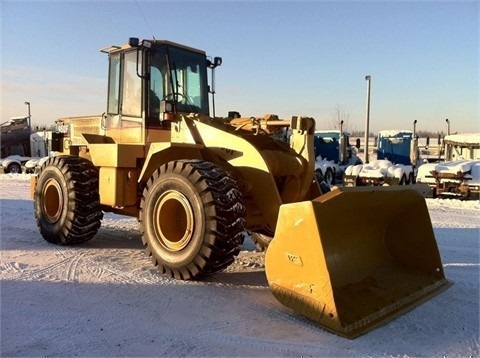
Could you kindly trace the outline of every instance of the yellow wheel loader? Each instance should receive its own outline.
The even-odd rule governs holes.
[[[207,83],[210,69],[213,83],[214,69],[221,64],[221,57],[210,58],[202,51],[167,41],[130,39],[128,44],[101,49],[109,56],[109,75],[107,109],[103,115],[65,118],[59,121],[70,127],[63,144],[63,153],[47,160],[32,180],[36,222],[44,239],[55,244],[76,244],[92,239],[100,227],[104,211],[138,217],[143,242],[153,263],[162,273],[181,280],[196,280],[223,270],[234,261],[246,231],[259,236],[266,250],[265,259],[267,281],[275,297],[283,304],[316,322],[326,329],[348,338],[354,338],[412,308],[448,287],[423,193],[424,187],[376,187],[340,188],[323,194],[314,176],[313,136],[316,122],[310,117],[295,117],[285,121],[272,114],[257,118],[218,118],[210,115],[209,94],[215,92]],[[278,139],[288,132],[288,140]]]

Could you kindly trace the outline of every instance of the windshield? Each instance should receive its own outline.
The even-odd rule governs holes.
[[[160,100],[176,101],[177,105],[177,111],[180,112],[209,114],[208,105],[207,75],[206,66],[206,56],[201,54],[174,47],[159,46],[151,48],[152,54],[152,61],[150,71],[150,108],[149,112],[151,117],[159,118]]]

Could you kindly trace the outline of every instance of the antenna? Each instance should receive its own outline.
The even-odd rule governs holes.
[[[147,19],[142,10],[137,0],[135,0],[135,2],[148,28],[152,34],[152,37],[154,41],[156,40],[152,30]]]

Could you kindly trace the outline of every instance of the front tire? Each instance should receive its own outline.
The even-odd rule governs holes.
[[[244,216],[245,210],[242,200],[242,196],[234,180],[223,169],[212,163],[198,160],[183,160],[167,163],[154,173],[147,183],[143,193],[139,218],[142,238],[147,254],[151,256],[153,264],[157,266],[159,271],[176,279],[188,280],[202,278],[222,270],[232,263],[240,250],[240,245],[243,241],[243,233],[245,225]]]
[[[44,239],[51,243],[64,245],[75,244],[87,241],[93,238],[100,227],[103,216],[99,198],[98,171],[90,161],[80,157],[64,155],[48,159],[41,167],[34,193],[35,199],[34,206],[36,222]]]

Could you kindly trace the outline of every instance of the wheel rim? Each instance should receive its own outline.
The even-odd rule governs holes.
[[[12,165],[9,171],[11,172],[9,173],[12,173],[17,174],[21,172],[20,167],[18,165],[14,164],[15,165]]]
[[[43,210],[45,214],[45,217],[51,224],[59,220],[62,211],[61,209],[63,206],[63,197],[60,185],[56,180],[50,178],[46,183],[42,192],[43,200]]]
[[[325,174],[325,181],[330,185],[332,184],[333,180],[333,175],[332,171],[328,170],[327,170]]]
[[[194,217],[192,208],[186,197],[182,194],[176,191],[167,191],[162,194],[155,205],[153,213],[153,222],[156,238],[163,247],[171,251],[179,251],[183,249],[187,246],[191,239],[194,227]]]

